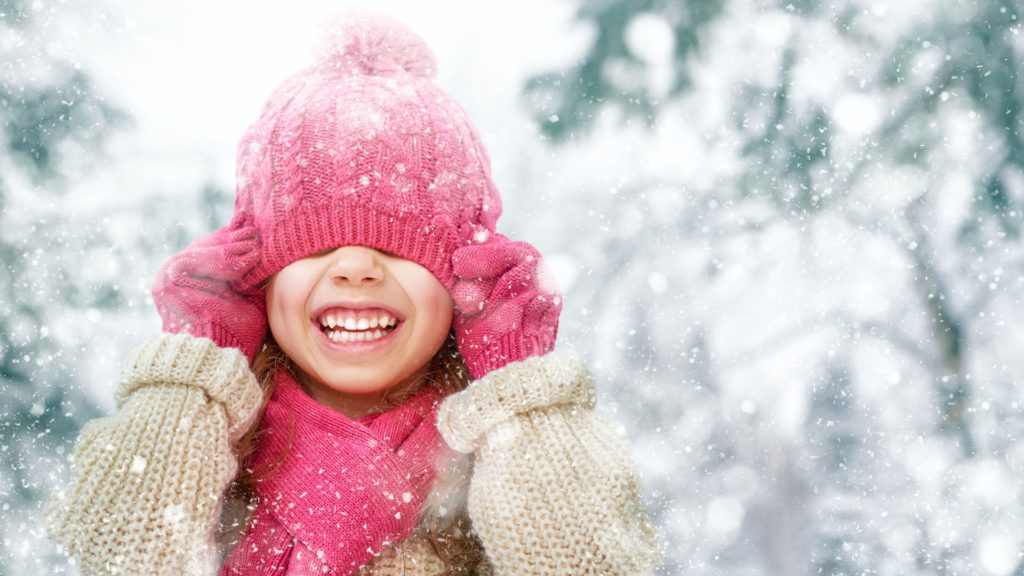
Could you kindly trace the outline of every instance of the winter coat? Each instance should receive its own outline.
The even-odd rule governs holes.
[[[83,575],[211,576],[217,574],[223,553],[217,543],[225,492],[239,468],[233,446],[256,423],[263,395],[243,355],[236,350],[220,348],[204,337],[163,334],[135,349],[124,364],[117,392],[118,414],[88,423],[76,443],[71,484],[52,498],[45,512],[50,533],[76,561]],[[437,427],[452,449],[475,455],[467,505],[473,526],[484,546],[487,566],[477,572],[499,576],[634,575],[648,574],[659,559],[655,532],[642,505],[632,462],[622,430],[594,412],[594,385],[586,368],[577,361],[552,352],[497,369],[444,401],[437,415]],[[414,535],[380,552],[358,575],[446,575],[446,567],[424,538]]]

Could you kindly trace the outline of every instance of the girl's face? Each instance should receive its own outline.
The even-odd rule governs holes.
[[[381,397],[389,391],[401,392],[414,384],[450,333],[453,309],[452,301],[447,291],[429,271],[414,262],[367,247],[345,246],[316,254],[288,265],[272,278],[266,291],[267,312],[271,332],[281,348],[309,378],[307,382],[314,399],[350,417],[357,417],[389,407],[381,405]]]

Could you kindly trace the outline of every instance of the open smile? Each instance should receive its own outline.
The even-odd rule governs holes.
[[[382,339],[394,331],[400,323],[400,319],[392,312],[379,308],[356,309],[341,307],[332,307],[321,312],[315,320],[323,334],[334,343],[372,342]]]

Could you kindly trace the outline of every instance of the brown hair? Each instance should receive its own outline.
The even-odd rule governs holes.
[[[448,470],[438,470],[438,476],[422,510],[414,533],[430,543],[447,568],[447,574],[454,576],[471,575],[484,558],[483,547],[472,528],[466,505],[469,478],[473,464],[472,455],[461,455]],[[433,384],[446,396],[465,388],[470,380],[469,373],[458,351],[455,334],[451,333],[428,364],[419,386],[414,386],[412,391],[425,384]],[[301,369],[283,352],[269,332],[264,344],[253,360],[252,369],[263,391],[262,413],[273,392],[277,373],[286,369],[300,384],[304,379]],[[256,482],[275,468],[255,469],[249,468],[249,461],[260,440],[258,425],[244,435],[236,446],[236,452],[241,463],[240,469],[229,491],[229,498],[246,505],[256,502]],[[385,397],[385,401],[390,407],[402,401],[401,397]]]

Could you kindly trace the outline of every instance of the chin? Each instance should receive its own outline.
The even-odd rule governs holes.
[[[386,394],[393,390],[398,390],[415,383],[421,376],[419,371],[408,374],[381,374],[380,370],[373,370],[368,373],[361,370],[345,370],[332,373],[329,378],[318,379],[314,374],[310,378],[309,385],[323,388],[334,394],[357,397],[378,396]]]

